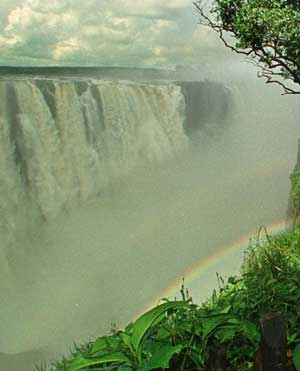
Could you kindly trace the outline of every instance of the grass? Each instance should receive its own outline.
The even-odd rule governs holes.
[[[226,283],[220,278],[220,288],[213,292],[211,298],[200,306],[194,305],[187,290],[181,289],[182,301],[175,302],[164,300],[162,304],[154,308],[121,331],[114,330],[110,336],[103,336],[92,342],[76,348],[70,356],[52,364],[50,371],[94,371],[98,370],[123,371],[144,371],[168,369],[174,371],[189,371],[203,370],[208,357],[209,350],[219,344],[224,345],[227,351],[226,355],[232,371],[249,371],[253,369],[253,361],[260,342],[259,321],[262,315],[271,312],[280,312],[287,318],[289,330],[288,341],[289,349],[300,348],[300,230],[297,229],[274,236],[269,235],[265,230],[261,229],[259,235],[250,241],[239,276],[230,277]],[[300,370],[297,359],[291,369]],[[45,367],[39,367],[38,371],[46,371]]]

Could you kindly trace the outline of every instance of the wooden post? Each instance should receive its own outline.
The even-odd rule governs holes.
[[[206,366],[205,371],[226,371],[228,366],[227,363],[226,354],[226,350],[224,346],[220,346],[213,349],[211,349],[209,353],[209,358]]]
[[[255,360],[254,371],[287,371],[287,322],[285,318],[279,313],[274,313],[272,314],[268,314],[262,317],[260,321],[261,331],[261,342],[260,347]]]

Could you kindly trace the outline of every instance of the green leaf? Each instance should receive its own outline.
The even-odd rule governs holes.
[[[220,315],[208,316],[203,318],[203,338],[208,338],[215,330],[221,326],[226,324],[227,323],[231,320],[235,321],[237,319],[231,315],[222,314],[224,315]]]
[[[294,342],[297,337],[298,334],[296,332],[294,333],[289,336],[288,337],[288,344],[290,344]]]
[[[237,328],[232,326],[225,326],[218,329],[217,334],[218,340],[219,338],[220,343],[223,343],[233,339],[235,337],[237,330]]]
[[[243,334],[246,337],[250,340],[254,342],[259,340],[260,334],[259,336],[259,331],[257,327],[254,323],[251,322],[246,320],[241,320],[240,323],[239,328],[240,330]]]
[[[125,328],[125,333],[127,334],[131,334],[132,333],[133,323],[129,323]]]
[[[121,353],[113,353],[105,355],[96,359],[89,359],[85,358],[79,353],[74,359],[69,366],[66,371],[75,371],[80,370],[89,366],[98,365],[105,364],[103,363],[120,362],[126,362],[130,363],[130,361],[126,356]]]
[[[293,352],[293,362],[296,369],[296,371],[300,371],[300,344],[298,344],[295,348]]]
[[[232,308],[232,306],[230,305],[226,307],[221,311],[219,312],[222,314],[228,314]]]
[[[119,345],[119,341],[116,337],[112,336],[108,337],[106,337],[106,341],[108,345],[108,347],[113,348],[111,349],[115,350],[117,349]]]
[[[138,353],[140,349],[142,342],[148,331],[162,321],[165,317],[165,313],[172,310],[173,311],[188,306],[188,303],[184,301],[178,302],[168,302],[160,305],[147,312],[135,321],[132,328],[131,343],[136,352]]]
[[[119,351],[120,342],[119,339],[112,336],[105,336],[98,338],[95,342],[92,348],[91,355],[91,357],[85,357],[88,358],[93,358],[104,355],[111,352],[115,352]]]
[[[92,348],[92,353],[94,353],[105,350],[108,348],[107,343],[105,339],[106,339],[105,337],[101,337],[97,339],[94,344]]]
[[[132,371],[134,370],[130,367],[124,366],[120,367],[116,370],[119,371]]]
[[[122,333],[121,332],[120,337],[123,342],[127,347],[131,348],[131,339],[129,335],[125,333]]]
[[[156,335],[157,340],[163,340],[169,338],[170,338],[171,334],[171,330],[166,327],[160,327],[157,332],[157,337]]]
[[[144,363],[142,367],[139,371],[150,371],[154,369],[162,368],[164,369],[169,368],[169,363],[172,357],[176,354],[180,353],[184,346],[180,345],[174,346],[164,345],[160,345],[155,352],[153,352],[152,356],[149,360]]]

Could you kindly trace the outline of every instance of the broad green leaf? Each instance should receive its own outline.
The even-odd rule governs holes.
[[[125,328],[125,333],[127,334],[131,334],[132,332],[133,327],[133,323],[129,323]]]
[[[232,306],[230,305],[226,307],[221,311],[219,312],[222,314],[228,314],[232,308]]]
[[[119,371],[132,371],[134,370],[130,367],[124,366],[120,367],[116,370]]]
[[[168,328],[162,327],[160,327],[157,332],[157,337],[156,335],[157,340],[163,340],[169,338],[171,335],[171,330],[168,330]]]
[[[174,354],[178,354],[183,349],[183,345],[172,346],[166,345],[162,345],[157,348],[157,349],[152,355],[152,356],[149,360],[144,363],[142,367],[139,371],[150,371],[154,369],[164,368],[163,369],[169,368],[169,363]]]
[[[101,337],[97,339],[94,344],[92,348],[92,353],[95,353],[101,351],[106,350],[108,346],[107,347],[107,343],[105,339],[106,339],[105,337]]]
[[[99,355],[99,357],[103,355],[111,352],[115,352],[119,350],[120,341],[117,338],[110,336],[111,337],[105,336],[97,339],[94,344],[92,348],[91,357],[87,357],[90,358],[97,356],[96,357]]]
[[[85,353],[82,354],[85,359],[90,360],[97,360],[104,356],[106,356],[111,353],[111,351],[107,349],[105,350],[101,350],[94,353],[89,353],[85,354]]]
[[[219,328],[217,331],[217,338],[219,339],[220,343],[223,343],[234,338],[237,332],[237,330],[236,326],[226,326]]]
[[[296,371],[300,371],[300,344],[298,344],[295,348],[293,352],[293,363],[296,369]]]
[[[121,333],[120,336],[120,337],[123,342],[127,347],[131,348],[131,344],[130,337],[129,335],[125,333]]]
[[[227,316],[227,318],[223,316],[223,320],[221,316],[218,317],[210,318],[208,322],[204,320],[204,325],[205,335],[207,339],[214,332],[221,342],[225,342],[235,337],[237,333],[241,333],[247,338],[253,342],[258,341],[259,334],[256,325],[249,321],[243,320],[239,320],[238,318]]]
[[[69,366],[66,371],[75,371],[80,370],[84,368],[87,368],[88,366],[99,365],[106,363],[119,362],[126,362],[130,363],[130,361],[126,356],[121,353],[114,353],[108,354],[98,358],[99,359],[88,359],[84,357],[79,353],[74,359]]]
[[[226,322],[226,324],[234,326],[235,325],[240,325],[241,321],[239,319],[235,318],[229,318]]]
[[[203,329],[201,325],[197,324],[194,326],[194,333],[198,336],[202,336]]]
[[[290,344],[294,342],[298,335],[296,332],[292,334],[288,337],[288,344]]]
[[[219,327],[228,323],[230,323],[229,321],[236,320],[236,318],[231,315],[228,315],[225,314],[221,315],[217,315],[205,317],[203,319],[203,338],[207,338]]]
[[[246,337],[250,340],[254,342],[259,340],[260,334],[259,336],[259,331],[256,325],[253,323],[249,321],[243,320],[240,321],[240,330],[243,334]]]
[[[152,309],[144,314],[134,322],[132,329],[131,342],[134,349],[138,352],[144,337],[151,327],[153,327],[159,323],[165,318],[165,314],[167,311],[176,310],[188,306],[187,302],[182,301],[178,302],[168,302],[160,305]]]

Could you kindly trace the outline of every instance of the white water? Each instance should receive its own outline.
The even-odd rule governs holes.
[[[300,105],[292,99],[281,97],[277,90],[269,90],[261,83],[245,80],[231,87],[235,102],[229,126],[215,136],[209,137],[200,131],[200,147],[191,148],[183,129],[185,106],[180,87],[172,82],[159,84],[97,81],[92,82],[28,81],[0,82],[1,133],[0,188],[2,254],[7,256],[1,260],[3,267],[1,318],[5,318],[1,325],[0,349],[4,352],[18,352],[46,347],[64,350],[72,345],[72,341],[88,339],[108,331],[111,323],[124,324],[189,268],[226,244],[238,239],[260,225],[285,218],[289,187],[288,176],[294,164],[300,130],[297,120]],[[204,291],[193,295],[203,299]],[[223,268],[228,273],[234,266]],[[221,119],[217,126],[225,124]]]
[[[104,82],[85,83],[84,91],[78,94],[76,82],[46,81],[37,82],[33,80],[0,81],[1,111],[0,110],[1,149],[0,172],[1,176],[0,193],[1,217],[0,224],[3,240],[0,252],[10,255],[22,239],[21,235],[30,229],[37,230],[39,225],[58,216],[61,211],[71,209],[77,204],[81,204],[103,192],[118,179],[122,179],[132,171],[145,165],[155,167],[158,162],[172,158],[187,147],[187,138],[183,131],[184,99],[178,86],[172,83],[159,85],[123,82]],[[95,97],[91,91],[92,86]]]

